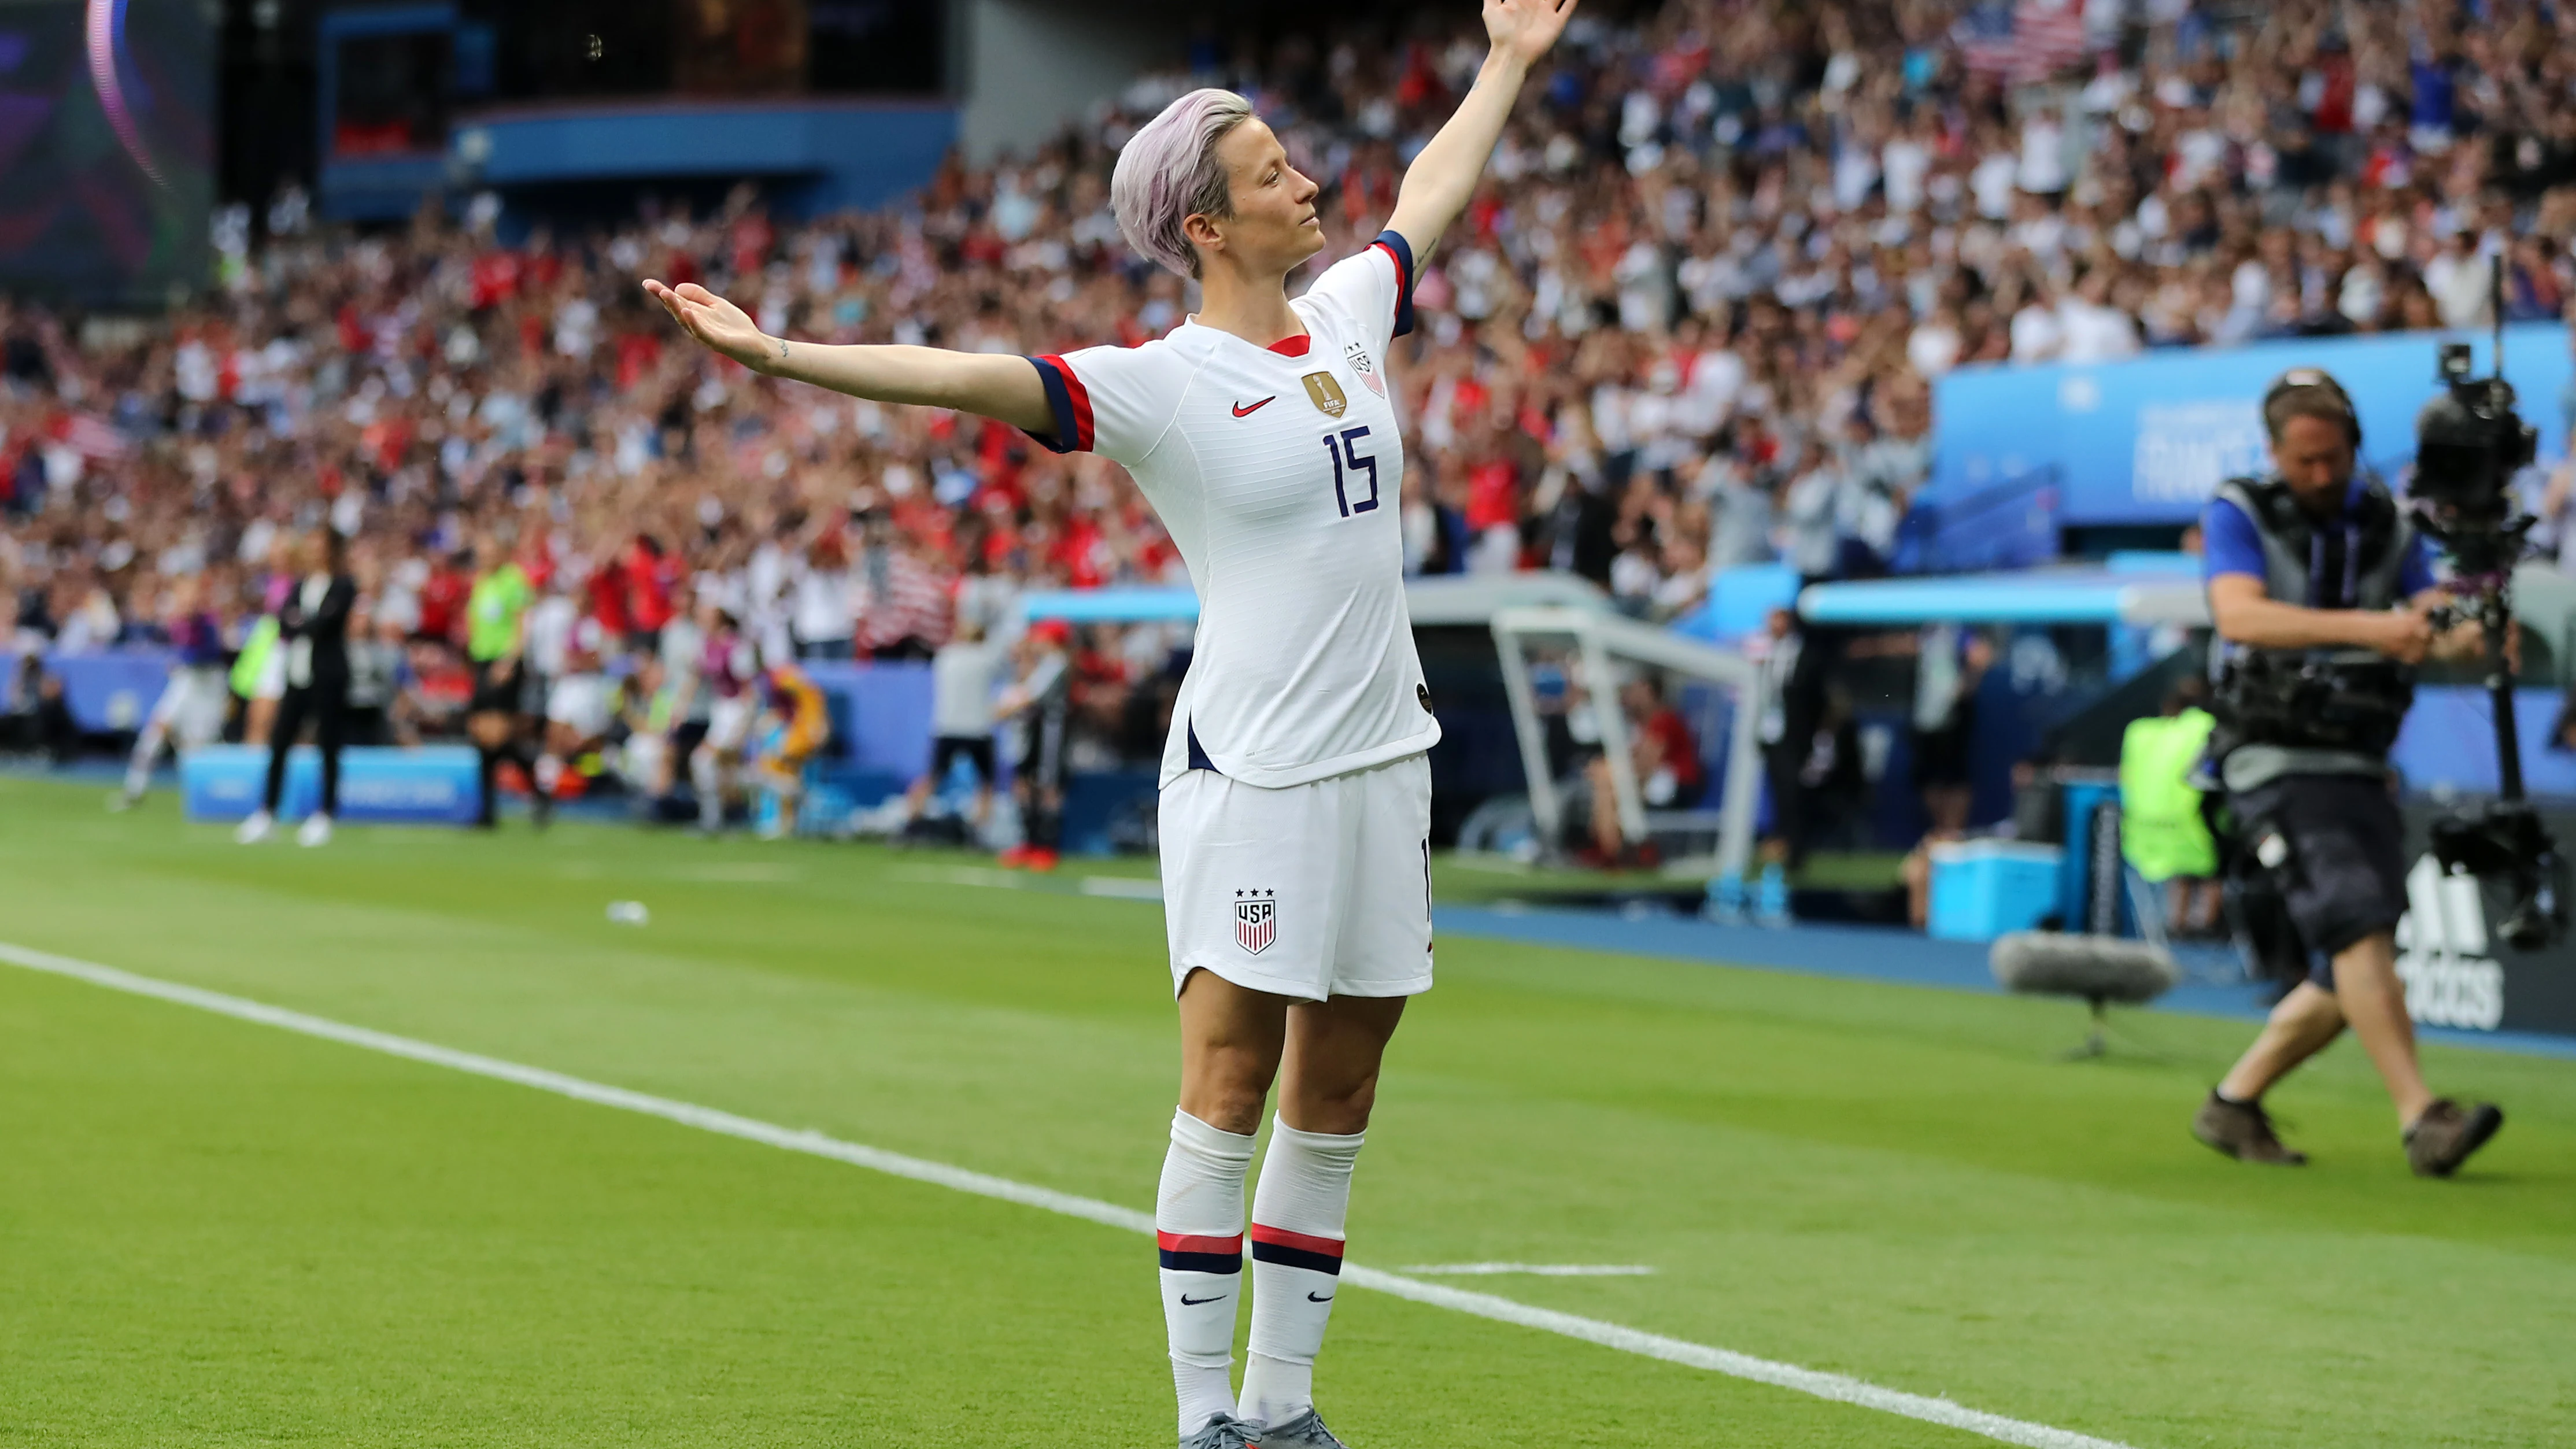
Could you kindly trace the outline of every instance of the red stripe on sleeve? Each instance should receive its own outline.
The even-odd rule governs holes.
[[[1076,371],[1059,355],[1049,355],[1044,359],[1056,367],[1064,381],[1073,407],[1077,433],[1073,443],[1077,451],[1092,451],[1094,446],[1094,422],[1092,406],[1085,386]]]
[[[1385,253],[1395,274],[1397,299],[1395,308],[1397,317],[1401,319],[1405,297],[1409,291],[1410,280],[1407,276],[1404,260],[1389,246],[1383,241],[1372,242],[1372,249]]]
[[[1240,1255],[1243,1250],[1243,1237],[1239,1235],[1228,1237],[1189,1235],[1157,1232],[1158,1251],[1228,1255]]]
[[[1345,1243],[1341,1240],[1303,1234],[1255,1223],[1251,1226],[1249,1234],[1253,1241],[1298,1249],[1340,1259],[1345,1253]]]

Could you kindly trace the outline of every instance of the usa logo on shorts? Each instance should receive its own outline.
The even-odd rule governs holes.
[[[1275,941],[1277,929],[1275,891],[1261,890],[1238,890],[1234,907],[1236,940],[1247,953],[1258,955]]]

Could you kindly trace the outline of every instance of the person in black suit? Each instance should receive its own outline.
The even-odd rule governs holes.
[[[286,663],[286,685],[270,738],[271,752],[262,807],[244,822],[236,838],[254,844],[272,833],[290,751],[307,720],[312,721],[321,758],[321,803],[298,831],[298,843],[315,847],[328,842],[337,808],[341,750],[345,738],[349,681],[348,626],[357,586],[346,565],[344,539],[326,527],[308,536],[299,545],[297,561],[304,573],[278,609],[279,641]]]

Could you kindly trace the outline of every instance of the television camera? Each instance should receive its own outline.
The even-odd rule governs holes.
[[[2503,376],[2501,263],[2492,272],[2495,374],[2476,378],[2467,343],[2441,345],[2437,377],[2445,388],[2419,413],[2417,455],[2410,494],[2420,525],[2454,560],[2453,602],[2433,612],[2436,629],[2474,620],[2481,629],[2499,769],[2498,797],[2460,809],[2435,822],[2431,831],[2432,851],[2445,870],[2502,885],[2511,899],[2497,934],[2519,949],[2535,949],[2562,938],[2567,930],[2568,864],[2525,795],[2514,701],[2514,663],[2509,651],[2511,573],[2536,519],[2521,510],[2510,490],[2514,476],[2534,459],[2535,433],[2515,412],[2515,391]]]

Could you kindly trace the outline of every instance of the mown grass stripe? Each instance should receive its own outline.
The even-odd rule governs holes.
[[[669,1121],[685,1126],[1151,1236],[1155,1230],[1150,1213],[694,1104],[298,1012],[260,1002],[0,941],[0,962],[119,991]],[[1345,1266],[1341,1281],[1424,1304],[1956,1429],[2029,1449],[2131,1449],[2121,1443],[1965,1407],[1947,1399],[1907,1393],[1860,1380],[1356,1265]]]

